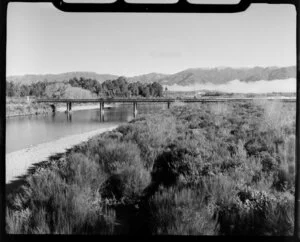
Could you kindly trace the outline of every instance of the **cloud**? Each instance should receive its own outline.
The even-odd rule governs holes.
[[[253,82],[243,82],[236,80],[231,81],[226,84],[214,85],[216,84],[198,84],[186,86],[181,86],[176,84],[169,86],[165,86],[171,91],[188,91],[207,90],[227,92],[236,93],[260,93],[283,92],[296,92],[296,78],[289,78],[291,79],[266,81],[264,80]]]

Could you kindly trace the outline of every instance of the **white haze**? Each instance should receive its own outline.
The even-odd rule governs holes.
[[[198,84],[186,86],[181,86],[176,84],[170,86],[166,85],[169,91],[193,91],[204,90],[217,91],[233,93],[260,93],[283,92],[296,92],[296,78],[289,78],[291,79],[277,80],[267,81],[263,80],[252,82],[242,82],[239,80],[233,80],[225,84],[220,84],[218,85],[209,83],[205,84]]]

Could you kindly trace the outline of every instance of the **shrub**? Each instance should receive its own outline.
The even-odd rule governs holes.
[[[166,185],[168,186],[176,184],[180,177],[182,178],[181,181],[188,183],[197,183],[199,177],[200,167],[203,162],[197,151],[197,149],[193,149],[187,145],[191,143],[178,143],[173,144],[169,145],[168,150],[159,155],[156,160],[153,168],[152,175],[153,181],[157,183]]]
[[[31,211],[27,208],[28,209],[16,210],[12,210],[7,207],[6,210],[6,232],[10,234],[22,234],[27,233],[29,224],[29,217],[30,219]]]
[[[174,117],[172,116],[163,117],[162,115],[157,115],[149,116],[149,114],[145,120],[141,119],[133,124],[129,124],[125,126],[122,126],[117,130],[123,134],[123,140],[128,141],[128,140],[132,141],[137,144],[141,152],[142,160],[144,161],[144,165],[147,169],[151,170],[155,160],[157,156],[164,148],[170,142],[175,139],[176,135],[176,122]]]
[[[269,173],[275,171],[279,168],[279,165],[275,158],[274,158],[267,152],[262,152],[259,154],[262,166],[262,171],[265,172]]]
[[[129,142],[124,142],[118,141],[111,139],[100,139],[98,140],[94,140],[88,144],[88,152],[87,156],[92,160],[99,164],[105,173],[109,174],[117,173],[122,170],[129,167],[142,167],[143,165],[140,156],[140,151],[136,144]]]
[[[288,168],[289,173],[294,175],[295,173],[295,147],[296,143],[295,139],[295,135],[290,135],[286,137],[286,140],[285,145],[286,143],[285,149],[283,153],[283,156],[284,164],[281,165],[285,166],[287,170]]]
[[[242,187],[235,197],[228,202],[220,205],[219,210],[219,216],[220,230],[221,234],[230,235],[291,235],[293,226],[291,216],[292,209],[291,208],[292,199],[288,202],[278,198],[271,194],[262,191],[258,191],[248,187]],[[284,223],[285,229],[281,229]],[[284,204],[289,206],[284,208]]]
[[[61,171],[62,176],[64,177],[69,184],[76,184],[81,187],[85,186],[89,187],[93,190],[99,190],[99,189],[105,180],[106,176],[97,163],[87,158],[84,154],[80,153],[71,152],[66,159],[66,164]]]
[[[284,191],[293,189],[294,185],[294,176],[290,174],[289,173],[286,169],[281,168],[275,173],[274,174],[274,178],[273,187],[277,189],[279,191]]]
[[[27,207],[30,209],[30,215],[29,219],[20,221],[24,221],[23,225],[18,225],[18,227],[25,228],[26,224],[28,226],[25,233],[56,233],[60,234],[79,233],[112,233],[114,225],[114,215],[106,210],[101,203],[101,198],[89,188],[82,189],[76,185],[67,185],[55,171],[44,170],[30,177],[28,181],[27,193],[24,193],[22,208]],[[11,224],[11,220],[16,216],[14,214],[10,214],[7,224]],[[18,213],[18,211],[14,211],[14,213]]]
[[[250,139],[249,141],[245,143],[245,149],[246,149],[249,156],[256,155],[257,155],[261,152],[269,152],[268,147],[265,141],[260,137],[255,137],[254,139]]]
[[[268,231],[269,231],[268,235],[290,236],[293,235],[294,231],[294,205],[294,196],[288,193],[284,194],[281,193],[277,195],[277,202],[271,204],[271,206],[266,212],[266,226]]]
[[[219,174],[212,176],[206,176],[201,178],[201,182],[197,185],[197,190],[203,192],[201,193],[205,194],[205,198],[208,203],[217,204],[230,201],[236,194],[237,192],[237,185],[242,181],[237,181],[233,180],[230,176],[219,173]]]
[[[106,182],[104,190],[103,195],[109,198],[114,198],[120,201],[121,200],[127,204],[136,202],[138,198],[142,195],[142,193],[146,187],[150,184],[151,178],[149,172],[144,169],[131,168],[123,169],[120,173],[113,174]]]
[[[149,229],[152,234],[189,235],[212,235],[217,233],[216,221],[213,218],[213,205],[209,206],[205,205],[202,194],[189,189],[177,189],[172,187],[167,189],[161,187],[153,197],[149,201]]]
[[[120,140],[122,137],[122,133],[121,133],[117,131],[113,130],[114,131],[109,131],[104,133],[101,137],[104,139],[113,139]]]

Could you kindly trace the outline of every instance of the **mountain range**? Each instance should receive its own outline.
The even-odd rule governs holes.
[[[190,68],[174,74],[170,74],[152,73],[130,77],[126,77],[129,82],[133,82],[150,83],[156,81],[163,85],[177,85],[186,86],[198,84],[205,84],[209,83],[216,84],[224,84],[234,80],[239,80],[242,82],[253,82],[261,80],[265,80],[267,81],[285,79],[296,78],[296,66],[290,66],[288,67],[264,67],[242,68],[232,68],[228,67],[216,68]],[[95,79],[101,83],[107,80],[112,80],[118,78],[118,75],[106,74],[100,74],[93,72],[66,72],[68,73],[56,74],[34,75],[10,76],[7,77],[7,81],[11,81],[17,83],[28,84],[40,81],[45,81],[52,82],[54,81],[61,82],[75,77],[79,78],[81,77]]]

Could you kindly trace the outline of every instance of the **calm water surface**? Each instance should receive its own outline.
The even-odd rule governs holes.
[[[114,107],[105,110],[104,116],[100,119],[100,113],[99,109],[85,110],[74,111],[69,115],[63,112],[58,112],[44,116],[34,116],[12,117],[6,119],[6,153],[8,153],[26,148],[43,143],[55,140],[67,136],[92,131],[100,128],[104,128],[128,122],[133,119],[133,106],[129,104],[125,104]],[[138,115],[158,111],[166,108],[166,104],[138,104]]]

